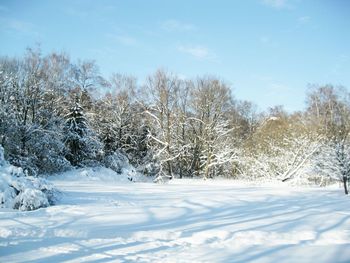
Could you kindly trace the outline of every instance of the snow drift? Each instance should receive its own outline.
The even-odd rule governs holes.
[[[25,176],[22,169],[11,165],[4,160],[3,149],[0,145],[0,208],[8,208],[17,209],[22,211],[33,210],[43,207],[49,206],[55,203],[58,195],[58,192],[51,183],[44,179],[30,176]]]
[[[182,263],[205,262],[233,262],[237,263],[254,262],[262,263],[273,262],[291,263],[299,262],[336,263],[350,262],[350,224],[349,199],[336,187],[315,188],[293,188],[286,185],[255,186],[230,180],[172,180],[166,184],[142,183],[127,183],[98,180],[90,180],[91,176],[80,175],[80,180],[55,179],[53,183],[62,191],[62,199],[54,206],[30,212],[15,213],[1,210],[0,215],[0,262],[101,262],[177,262]]]

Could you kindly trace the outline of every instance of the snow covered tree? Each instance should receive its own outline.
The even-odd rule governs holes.
[[[319,133],[324,134],[327,138],[331,140],[335,139],[339,141],[346,137],[350,130],[350,93],[343,87],[336,87],[330,85],[326,86],[314,86],[307,95],[307,107],[306,116],[311,126]]]
[[[182,81],[178,91],[177,102],[178,100],[176,107],[174,111],[174,138],[175,148],[178,155],[176,159],[176,164],[174,168],[175,173],[179,174],[179,178],[192,176],[191,169],[191,134],[189,121],[190,113],[190,93],[191,85],[190,81]]]
[[[235,128],[233,131],[233,136],[235,136],[237,141],[242,141],[250,137],[256,130],[258,126],[259,114],[257,110],[257,106],[251,102],[247,101],[236,101],[229,113],[228,118],[231,126]]]
[[[309,122],[317,129],[317,131],[325,136],[324,146],[316,157],[316,171],[326,177],[342,181],[344,186],[345,193],[348,194],[348,188],[347,183],[349,179],[350,163],[349,165],[350,154],[349,150],[350,116],[350,93],[342,87],[336,87],[330,86],[315,87],[308,95],[308,109],[307,114]]]
[[[223,175],[225,165],[225,173],[229,173],[232,166],[232,162],[235,160],[237,155],[230,132],[234,128],[229,126],[226,115],[232,106],[232,100],[230,91],[227,85],[214,78],[204,78],[197,79],[193,84],[191,99],[192,116],[189,118],[193,134],[192,143],[192,170],[196,173],[204,178],[209,178],[218,175]]]
[[[64,107],[64,97],[63,90],[67,88],[58,81],[64,79],[61,73],[63,65],[68,66],[67,60],[61,55],[51,55],[47,57],[42,57],[39,49],[35,50],[29,49],[23,59],[17,60],[3,59],[0,64],[6,77],[6,83],[2,81],[1,95],[2,99],[1,110],[4,114],[1,118],[4,122],[1,126],[2,131],[2,144],[5,149],[7,159],[13,164],[17,166],[21,166],[27,174],[49,173],[61,171],[68,168],[69,164],[64,157],[64,148],[62,128],[63,121],[62,110]],[[56,61],[64,61],[64,63]]]
[[[82,107],[79,103],[79,98],[77,97],[73,107],[71,107],[68,114],[66,116],[65,135],[66,133],[65,142],[67,148],[67,152],[66,157],[72,165],[77,166],[82,166],[93,163],[99,158],[99,154],[101,154],[101,150],[102,146],[98,139],[95,135],[93,131],[90,129]]]
[[[53,186],[53,185],[44,179],[30,176],[26,177],[21,168],[10,165],[4,159],[3,149],[0,145],[0,208],[11,208],[21,210],[33,210],[54,204],[58,196],[58,191]]]
[[[111,92],[107,93],[98,103],[96,106],[96,119],[94,122],[94,126],[97,131],[100,138],[104,145],[106,153],[112,152],[122,148],[125,152],[129,153],[135,150],[135,138],[137,131],[134,130],[135,122],[139,120],[137,116],[139,113],[135,107],[136,80],[132,77],[116,74],[114,74],[110,82]]]
[[[55,173],[76,166],[92,165],[98,162],[119,172],[121,163],[129,162],[141,172],[161,180],[168,178],[200,176],[204,178],[219,176],[238,176],[255,180],[261,179],[305,182],[329,179],[342,181],[347,192],[350,121],[350,94],[345,88],[330,86],[314,86],[307,95],[307,111],[289,114],[279,106],[270,109],[268,113],[259,113],[251,102],[234,100],[229,86],[215,77],[204,76],[193,80],[186,80],[160,69],[149,77],[144,86],[138,86],[136,78],[114,73],[108,82],[101,76],[95,61],[79,61],[73,64],[66,53],[52,53],[44,57],[38,49],[29,49],[22,59],[0,58],[0,142],[5,150],[5,157],[14,165],[23,167],[25,174]],[[102,95],[98,93],[106,90],[110,92]]]
[[[349,194],[350,168],[350,142],[345,140],[337,141],[326,141],[314,159],[315,165],[315,172],[327,179],[338,181],[342,182],[344,189],[345,194]]]
[[[240,160],[241,166],[241,171],[245,177],[254,180],[274,180],[287,181],[292,180],[296,183],[308,183],[313,164],[312,159],[322,145],[321,138],[315,134],[309,131],[308,127],[305,125],[301,116],[295,115],[290,116],[280,108],[273,108],[270,112],[261,122],[255,133],[245,142],[244,157]]]
[[[145,110],[144,112],[150,122],[151,129],[148,135],[151,140],[151,146],[154,152],[154,156],[158,161],[160,165],[160,169],[158,173],[158,177],[157,181],[166,178],[172,179],[174,175],[173,172],[174,167],[173,163],[178,158],[179,154],[176,150],[176,146],[174,138],[175,130],[175,116],[178,100],[178,93],[181,82],[176,76],[166,73],[165,71],[159,70],[153,76],[149,77],[146,89],[148,93],[150,105],[144,105]]]
[[[8,59],[2,58],[0,61],[0,143],[4,148],[4,144],[7,143],[10,130],[9,129],[13,130],[14,121],[14,117],[15,117],[12,104],[15,98],[13,92],[11,88],[12,79],[14,76],[12,67],[14,63]]]
[[[142,115],[143,110],[141,106],[137,101],[136,94],[137,94],[136,79],[130,76],[118,74],[113,74],[110,80],[109,87],[110,91],[95,104],[95,111],[93,117],[92,125],[101,141],[104,145],[105,156],[103,160],[103,164],[119,172],[118,165],[110,165],[113,163],[118,163],[122,155],[128,159],[132,165],[141,166],[147,161],[143,158],[147,156],[147,142],[146,138],[148,133],[145,134],[145,121]]]

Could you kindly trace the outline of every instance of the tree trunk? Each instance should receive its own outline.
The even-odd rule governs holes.
[[[169,179],[173,179],[173,177],[172,166],[171,161],[168,161],[167,163],[168,167]]]
[[[345,194],[348,195],[347,181],[347,177],[345,175],[343,178],[343,183]]]
[[[210,152],[207,157],[207,161],[206,163],[204,175],[204,179],[208,179],[209,177],[209,169],[211,161],[212,154]]]

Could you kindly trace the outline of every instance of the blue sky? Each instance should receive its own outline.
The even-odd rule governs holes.
[[[141,83],[147,76],[160,67],[178,74],[182,77],[195,77],[199,75],[208,74],[219,77],[231,85],[235,98],[253,101],[263,110],[274,105],[283,105],[290,111],[304,109],[305,93],[309,84],[325,84],[342,85],[350,89],[350,0],[253,0],[239,1],[151,0],[135,0],[123,1],[101,0],[97,1],[87,0],[0,0],[0,55],[19,56],[23,54],[26,47],[40,43],[45,54],[51,51],[66,51],[74,59],[95,59],[102,73],[107,78],[112,72],[125,73],[135,75]]]

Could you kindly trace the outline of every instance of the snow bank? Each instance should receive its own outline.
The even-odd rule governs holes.
[[[54,174],[49,176],[50,180],[55,180],[55,181],[64,179],[65,180],[77,181],[81,180],[86,181],[104,181],[118,183],[142,182],[149,181],[141,172],[137,171],[135,167],[129,163],[129,161],[125,154],[124,155],[121,151],[117,151],[112,154],[106,155],[101,162],[101,166],[98,166],[77,168],[61,173]]]
[[[141,183],[113,183],[106,181],[67,180],[63,178],[54,182],[62,191],[62,198],[58,204],[44,210],[23,214],[4,211],[0,215],[0,262],[111,262],[241,262],[256,262],[260,263],[273,262],[310,262],[325,263],[350,262],[350,223],[349,200],[340,190],[325,188],[298,188],[274,186],[266,187],[246,185],[238,186],[234,180],[172,180],[165,184]]]
[[[92,181],[106,181],[122,183],[141,182],[145,182],[151,180],[146,178],[145,176],[138,172],[131,165],[121,168],[120,173],[116,172],[112,169],[101,166],[97,167],[88,167],[75,169],[62,173],[57,174],[50,176],[50,180],[72,180],[77,181],[81,180]]]
[[[0,208],[6,208],[17,209],[22,211],[29,210],[33,210],[54,204],[58,191],[53,186],[53,185],[44,179],[27,176],[26,178],[21,168],[10,165],[4,159],[2,146],[0,148]]]

